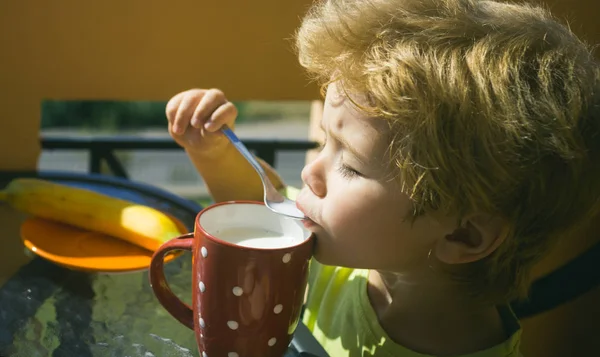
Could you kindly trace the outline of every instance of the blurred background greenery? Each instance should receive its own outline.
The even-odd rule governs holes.
[[[166,128],[165,106],[167,102],[157,101],[59,101],[47,100],[42,103],[41,130],[53,128],[73,128],[73,129],[102,131],[133,130],[141,128]],[[308,118],[310,105],[308,101],[279,101],[275,102],[261,101],[246,101],[242,102],[234,102],[239,111],[238,124],[252,121],[281,120],[303,118]]]

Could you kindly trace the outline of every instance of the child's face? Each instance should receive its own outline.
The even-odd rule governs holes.
[[[389,167],[389,158],[386,153],[389,143],[389,127],[383,119],[370,118],[356,109],[350,101],[337,92],[335,84],[330,84],[326,96],[322,124],[326,137],[326,144],[315,160],[303,169],[302,178],[305,184],[297,200],[299,206],[312,221],[305,224],[317,237],[315,256],[320,263],[357,268],[382,269],[399,272],[408,272],[426,263],[428,253],[436,240],[448,233],[449,223],[436,220],[427,215],[419,216],[414,222],[409,218],[412,211],[412,206],[408,196],[400,192],[400,181],[391,177]]]

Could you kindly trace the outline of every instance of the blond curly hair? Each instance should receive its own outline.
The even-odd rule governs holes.
[[[295,36],[299,61],[315,79],[324,84],[337,81],[347,93],[363,93],[369,98],[369,106],[361,108],[389,121],[393,136],[390,146],[395,172],[402,178],[403,190],[413,198],[417,213],[436,210],[456,214],[481,211],[501,216],[509,222],[510,232],[501,246],[463,277],[478,295],[500,302],[525,296],[529,285],[531,268],[554,240],[581,222],[597,204],[600,193],[600,133],[599,68],[589,48],[546,10],[532,5],[471,0],[331,0],[317,3],[309,10]]]

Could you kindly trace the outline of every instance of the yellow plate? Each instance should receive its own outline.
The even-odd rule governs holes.
[[[104,272],[108,273],[129,272],[148,269],[153,252],[130,243],[104,234],[85,230],[72,226],[36,217],[31,217],[24,221],[21,227],[21,238],[27,248],[41,257],[60,265],[71,269],[92,272]],[[182,235],[187,229],[179,220],[172,218],[179,228]],[[171,261],[183,252],[179,252],[165,256],[165,262]]]

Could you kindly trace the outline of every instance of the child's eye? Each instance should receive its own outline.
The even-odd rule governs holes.
[[[338,169],[339,173],[345,178],[349,179],[354,178],[358,176],[362,176],[359,172],[346,165],[342,164],[338,167]]]

